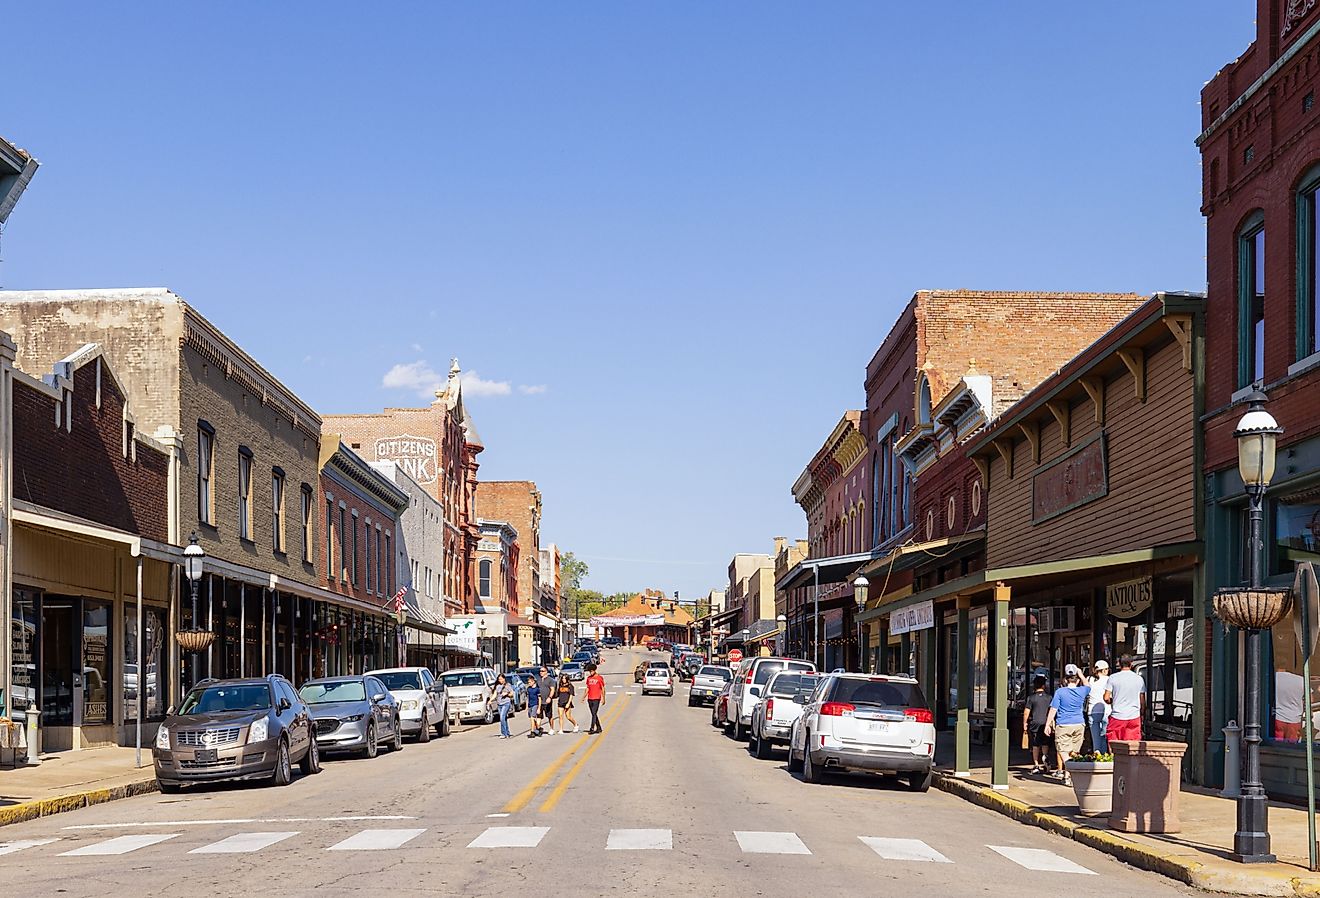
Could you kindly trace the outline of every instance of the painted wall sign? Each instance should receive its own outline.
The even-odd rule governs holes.
[[[933,605],[933,601],[925,601],[893,612],[890,617],[889,634],[896,635],[932,628],[935,622]]]
[[[376,460],[393,461],[411,477],[420,484],[429,484],[437,481],[437,445],[433,439],[405,434],[376,440]]]
[[[1109,615],[1121,619],[1130,619],[1142,613],[1151,606],[1153,600],[1152,581],[1151,577],[1147,576],[1137,579],[1111,584],[1106,588],[1106,609]]]
[[[1037,471],[1032,480],[1032,523],[1041,523],[1108,494],[1106,441],[1102,432],[1085,444]]]

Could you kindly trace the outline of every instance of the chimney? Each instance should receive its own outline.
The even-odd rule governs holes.
[[[808,556],[809,552],[809,541],[805,539],[797,539],[796,544],[797,550],[801,553],[804,558]]]
[[[773,538],[774,546],[774,553],[776,557],[782,552],[787,542],[787,538],[782,536],[777,536]]]

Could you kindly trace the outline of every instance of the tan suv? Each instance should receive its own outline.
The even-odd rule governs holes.
[[[171,708],[158,730],[153,751],[154,768],[161,793],[175,793],[185,784],[235,780],[265,779],[274,785],[286,785],[292,781],[292,763],[299,763],[304,774],[316,774],[321,768],[310,711],[284,677],[271,675],[263,678],[201,681],[190,690],[177,711]]]

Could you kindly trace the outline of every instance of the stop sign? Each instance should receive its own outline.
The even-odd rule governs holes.
[[[728,660],[734,664],[740,663],[743,658],[743,654],[741,650],[734,648],[728,654]]]

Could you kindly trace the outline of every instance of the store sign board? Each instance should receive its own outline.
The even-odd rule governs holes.
[[[1147,576],[1141,578],[1110,584],[1106,589],[1106,610],[1110,616],[1120,619],[1130,619],[1146,611],[1151,605],[1153,600],[1152,579]]]
[[[925,601],[893,612],[890,617],[889,634],[896,635],[928,629],[934,626],[934,616],[933,601]]]
[[[1043,467],[1034,475],[1032,483],[1032,523],[1041,523],[1107,495],[1107,455],[1104,434],[1100,433],[1090,441],[1057,460]]]

